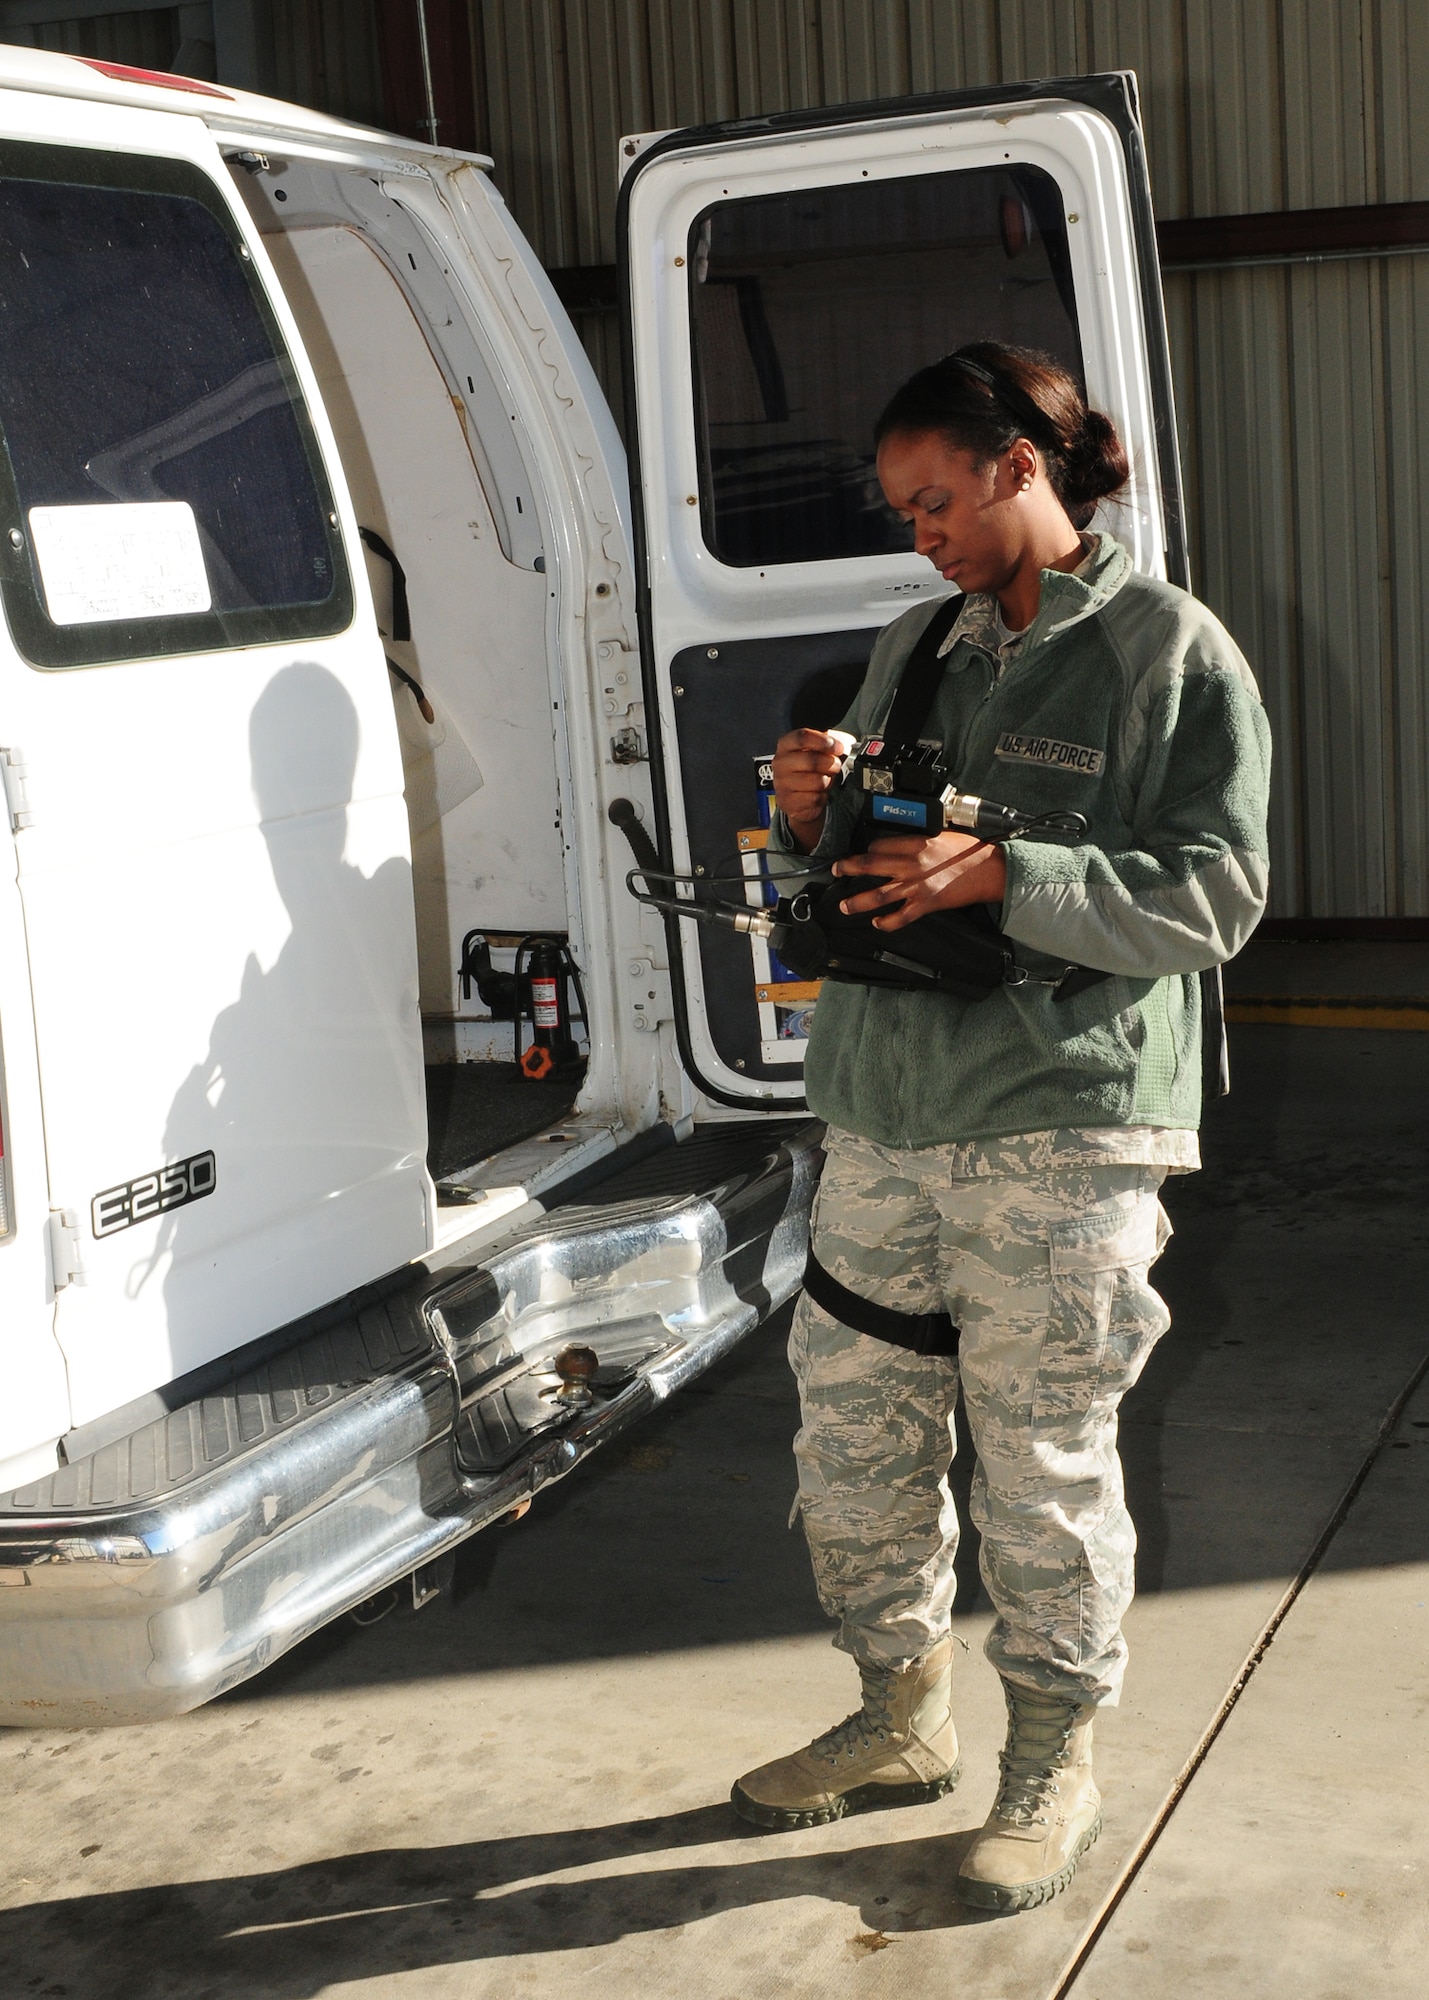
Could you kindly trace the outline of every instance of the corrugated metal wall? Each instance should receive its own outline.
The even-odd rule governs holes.
[[[158,9],[129,11],[80,19],[70,18],[34,26],[24,42],[29,45],[70,54],[129,63],[136,66],[165,69],[171,65],[181,40],[178,5]]]
[[[617,139],[626,132],[929,89],[1129,66],[1139,73],[1158,216],[1162,219],[1429,198],[1429,7],[1424,0],[427,0],[428,8],[469,7],[478,132],[513,211],[551,267],[612,263]],[[1167,274],[1167,291],[1188,484],[1195,584],[1237,635],[1261,675],[1277,736],[1273,908],[1279,915],[1429,916],[1429,392],[1429,256],[1407,255]],[[382,119],[373,0],[271,0],[275,92],[370,122]],[[579,321],[606,386],[617,389],[616,333],[608,314]]]
[[[386,121],[378,54],[378,40],[372,0],[271,0],[266,12],[271,23],[271,88],[273,95],[367,124],[382,126]]]
[[[621,133],[847,100],[1091,70],[1133,67],[1140,80],[1158,216],[1168,218],[1429,198],[1429,121],[1413,112],[1429,101],[1429,7],[1419,0],[716,0],[486,0],[474,7],[481,134],[512,208],[550,266],[612,262],[616,141]],[[1429,257],[1419,255],[1167,274],[1167,292],[1188,485],[1195,584],[1237,635],[1262,679],[1277,736],[1273,910],[1280,915],[1429,915],[1429,393]],[[602,378],[616,387],[615,332],[607,315],[581,318]]]

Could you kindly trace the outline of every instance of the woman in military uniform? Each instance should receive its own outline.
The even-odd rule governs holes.
[[[1157,1196],[1166,1174],[1196,1169],[1201,1090],[1200,973],[1230,958],[1254,929],[1266,899],[1267,724],[1251,672],[1217,618],[1186,592],[1138,573],[1121,544],[1087,524],[1128,475],[1121,441],[1063,368],[1026,350],[979,342],[920,372],[895,395],[877,426],[879,480],[921,551],[963,599],[938,652],[944,662],[926,727],[962,789],[1034,813],[1082,814],[1086,838],[990,842],[964,832],[872,837],[860,830],[859,794],[837,783],[849,738],[800,728],[778,743],[773,853],[861,880],[844,905],[889,935],[935,912],[985,906],[1016,963],[1012,981],[980,1000],[856,983],[825,983],[805,1063],[808,1101],[830,1127],[812,1244],[825,1304],[801,1298],[790,1345],[801,1397],[799,1501],[820,1595],[862,1677],[862,1706],[834,1730],[736,1783],[736,1809],[764,1827],[811,1826],[852,1809],[936,1798],[958,1778],[948,1635],[958,1525],[947,1482],[959,1377],[976,1458],[971,1507],[995,1618],[986,1650],[1004,1685],[1009,1719],[996,1804],[963,1862],[956,1887],[969,1903],[1005,1910],[1035,1906],[1064,1887],[1101,1824],[1091,1758],[1094,1713],[1117,1700],[1127,1656],[1120,1624],[1133,1592],[1134,1537],[1116,1448],[1118,1407],[1169,1321],[1147,1276],[1170,1231]],[[883,631],[846,729],[861,740],[884,725],[907,661],[944,606],[920,604]],[[960,1331],[955,1352],[919,1352],[886,1332],[899,1316],[942,1316]],[[883,1309],[883,1334],[858,1330],[865,1304]],[[1064,987],[1069,966],[1102,976]]]

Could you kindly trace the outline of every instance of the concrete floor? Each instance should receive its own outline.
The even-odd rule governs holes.
[[[145,1729],[0,1735],[8,1807],[0,1834],[0,1993],[94,2000],[299,2000],[299,1996],[596,1996],[596,2000],[961,1993],[982,2000],[1310,1999],[1421,1994],[1427,1937],[1417,1774],[1429,1755],[1425,1645],[1429,1576],[1429,1390],[1420,1390],[1386,1440],[1382,1422],[1429,1352],[1429,1156],[1422,1137],[1429,1036],[1253,1027],[1232,1031],[1237,1093],[1208,1117],[1206,1173],[1171,1186],[1177,1236],[1159,1270],[1176,1322],[1126,1409],[1123,1451],[1142,1543],[1127,1698],[1098,1728],[1107,1828],[1068,1893],[1046,1909],[1009,1920],[963,1911],[950,1890],[958,1854],[990,1803],[1002,1720],[971,1545],[960,1558],[958,1711],[968,1775],[950,1800],[798,1835],[761,1835],[736,1823],[724,1802],[733,1776],[833,1722],[854,1704],[853,1669],[829,1647],[798,1534],[788,1533],[794,1403],[773,1325],[640,1433],[540,1502],[524,1524],[481,1535],[462,1552],[455,1602],[367,1629],[335,1626],[232,1696],[177,1722]],[[1303,1566],[1369,1461],[1369,1475],[1130,1885],[1146,1837]]]

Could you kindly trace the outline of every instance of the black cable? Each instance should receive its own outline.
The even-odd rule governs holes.
[[[607,811],[607,818],[624,833],[638,864],[659,868],[659,854],[654,842],[640,820],[638,808],[630,799],[622,797],[611,801]]]
[[[412,692],[423,718],[430,726],[435,724],[436,718],[435,711],[423,688],[416,679],[389,656],[384,655],[389,671]]]
[[[768,905],[757,906],[718,899],[702,901],[663,895],[635,886],[637,878],[644,878],[646,871],[633,868],[625,877],[627,889],[634,899],[663,913],[701,921],[716,923],[748,933],[766,934],[765,925],[773,927],[778,920]]]
[[[696,888],[719,885],[748,886],[753,883],[798,879],[804,879],[809,872],[807,867],[795,867],[756,876],[739,873],[697,873],[652,867],[639,866],[629,873],[678,883]]]
[[[1049,811],[1033,818],[1022,831],[1027,832],[1047,831],[1065,834],[1069,839],[1081,839],[1089,830],[1088,820],[1080,813],[1061,811]]]
[[[586,1031],[586,1040],[590,1040],[590,1026],[583,986],[580,971],[568,946],[562,946],[562,953],[567,966],[579,1006],[579,1014],[572,1017],[579,1019]]]
[[[359,526],[358,532],[363,543],[390,566],[392,601],[392,640],[399,642],[409,642],[412,635],[406,573],[404,567],[387,541],[373,529]]]

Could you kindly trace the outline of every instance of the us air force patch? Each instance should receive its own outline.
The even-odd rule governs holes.
[[[1105,753],[1100,750],[1043,736],[1005,732],[999,738],[995,753],[998,758],[1065,770],[1092,776],[1101,776],[1105,765]]]

